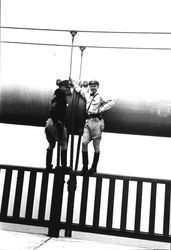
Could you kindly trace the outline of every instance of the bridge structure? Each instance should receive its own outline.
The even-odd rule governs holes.
[[[0,221],[3,222],[36,226],[48,228],[48,235],[52,237],[59,237],[60,230],[65,230],[65,237],[71,237],[73,231],[84,232],[107,235],[119,236],[165,242],[171,242],[170,219],[170,207],[171,181],[167,180],[103,174],[95,174],[91,176],[82,176],[79,171],[73,171],[69,174],[64,173],[62,167],[49,171],[43,168],[34,168],[6,165],[0,165],[1,170],[0,173],[1,184],[0,197]],[[160,194],[160,205],[163,209],[160,208],[160,212],[156,214],[158,196],[161,188],[163,189],[162,196]],[[162,218],[160,232],[157,231],[156,223],[158,215]],[[144,207],[149,203],[149,209],[146,217],[142,216]],[[132,227],[128,223],[130,215],[132,219]],[[147,227],[145,231],[142,224],[146,223]],[[144,194],[149,198],[144,201]],[[145,190],[148,184],[148,195]],[[117,186],[120,185],[120,192]],[[117,197],[120,197],[120,203]],[[130,206],[133,202],[134,206]]]
[[[71,142],[70,159],[70,165],[73,170],[69,173],[65,173],[60,165],[59,152],[61,148],[57,147],[57,168],[47,172],[46,167],[36,168],[0,164],[0,221],[2,222],[43,227],[47,228],[49,237],[59,237],[60,231],[64,230],[66,237],[72,237],[72,232],[74,231],[133,238],[159,241],[164,242],[171,242],[171,228],[170,224],[171,202],[171,180],[158,179],[104,174],[97,173],[90,176],[84,176],[77,170],[83,124],[85,115],[85,104],[82,98],[74,92],[72,96],[68,101],[68,125]],[[170,101],[160,100],[155,101],[139,100],[137,101],[118,99],[114,107],[104,114],[105,124],[105,128],[104,132],[117,133],[121,133],[171,137],[171,112]],[[50,100],[53,93],[50,91],[45,92],[21,86],[16,86],[5,84],[0,86],[0,122],[5,123],[38,126],[44,126],[48,115]],[[149,48],[113,47],[113,49],[136,49],[171,50],[171,48]],[[75,143],[77,148],[76,153],[75,162],[73,162],[74,155],[74,148]],[[9,44],[13,41],[0,41],[5,44]],[[75,135],[79,135],[77,144],[75,142]],[[29,43],[32,45],[46,45],[44,44]],[[70,76],[71,74],[71,68],[72,64],[70,64]],[[14,43],[23,44],[20,42],[12,42]],[[50,45],[54,47],[55,43]],[[112,158],[109,164],[112,164]],[[166,32],[167,35],[171,33]]]
[[[34,168],[18,166],[0,165],[1,190],[0,191],[0,222],[16,223],[36,226],[47,227],[49,236],[58,237],[61,229],[65,229],[65,237],[72,237],[72,231],[78,231],[143,239],[167,242],[171,242],[170,217],[170,208],[171,180],[167,180],[137,177],[112,175],[106,174],[94,174],[90,176],[82,176],[77,168],[81,138],[85,115],[85,102],[75,91],[68,101],[68,122],[69,132],[71,139],[70,163],[71,169],[71,173],[65,173],[59,163],[56,169],[48,171],[44,168]],[[131,103],[125,103],[120,100],[110,110],[105,113],[104,117],[106,124],[104,132],[119,133],[124,133],[170,137],[171,133],[171,124],[170,116],[166,116],[164,120],[158,113],[157,104],[149,104],[139,103],[139,105]],[[0,123],[7,123],[38,126],[44,126],[48,115],[50,101],[52,93],[41,94],[31,93],[27,94],[27,89],[21,91],[15,87],[9,89],[5,86],[1,87],[0,110]],[[163,190],[161,199],[163,203],[163,209],[159,209],[159,213],[162,220],[160,234],[156,227],[157,215],[157,201],[160,189]],[[144,217],[142,217],[144,202],[144,198],[146,186],[148,186],[148,200],[149,208],[148,213],[145,219],[147,227],[146,230],[143,229]],[[75,168],[73,162],[73,156],[74,136],[79,135],[77,145]],[[134,204],[131,213],[132,226],[130,227],[128,221],[130,214],[130,204]],[[91,199],[92,209],[88,212],[88,206]],[[119,218],[116,214],[116,205],[119,210]],[[57,162],[60,162],[58,146]],[[92,218],[91,222],[87,220],[90,213]],[[104,192],[107,197],[104,202]],[[120,204],[118,201],[116,197],[120,197]],[[116,188],[119,184],[121,189]],[[91,191],[94,190],[93,197]],[[104,205],[106,209],[101,209]],[[100,222],[103,217],[103,223]]]

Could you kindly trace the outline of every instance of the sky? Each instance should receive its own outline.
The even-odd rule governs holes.
[[[1,26],[7,26],[72,30],[97,31],[123,31],[160,32],[170,32],[171,17],[170,12],[170,1],[164,1],[106,0],[88,0],[84,1],[72,0],[1,0]],[[100,83],[101,92],[115,99],[156,101],[158,104],[170,101],[170,85],[171,79],[170,70],[171,50],[113,49],[100,49],[86,48],[83,55],[83,59],[81,79],[86,80],[97,79]],[[45,92],[55,87],[56,78],[68,79],[70,69],[70,47],[43,46],[14,44],[1,44],[1,86],[14,89],[17,85],[22,89]],[[170,138],[104,133],[101,145],[101,156],[99,166],[99,172],[106,172],[120,174],[162,178],[168,178],[168,168],[170,168]],[[0,162],[19,165],[34,166],[43,166],[45,161],[45,150],[47,146],[44,133],[44,128],[39,128],[15,125],[7,125],[1,124],[0,134],[1,138],[0,148],[3,153],[0,157]],[[129,34],[117,34],[78,32],[74,39],[74,44],[83,46],[90,45],[104,46],[147,47],[171,47],[171,35]],[[1,29],[1,39],[5,41],[16,41],[42,43],[71,44],[71,34],[67,32],[54,32]],[[81,52],[78,48],[74,48],[72,66],[72,78],[78,80],[79,76]],[[10,137],[10,142],[6,140],[6,132]],[[90,145],[91,156],[92,158],[92,149]],[[11,156],[9,160],[9,151]],[[151,170],[149,173],[149,165]]]
[[[24,0],[6,1],[2,0],[2,9],[1,26],[10,26],[44,28],[75,30],[116,31],[154,31],[169,32],[170,17],[169,8],[170,1],[115,1],[111,0],[103,1],[65,1],[43,0],[30,1]],[[86,48],[83,55],[82,76],[82,80],[98,79],[101,83],[101,90],[107,94],[111,94],[115,98],[120,98],[142,100],[161,100],[170,98],[168,88],[169,90],[171,80],[170,71],[170,65],[171,51],[138,50],[98,49]],[[28,87],[45,89],[51,86],[54,87],[54,79],[58,76],[62,78],[68,78],[70,66],[70,48],[62,47],[39,46],[8,44],[2,44],[2,51],[2,71],[2,83],[7,84],[24,84]],[[78,33],[75,37],[74,44],[79,45],[119,46],[144,47],[169,47],[171,43],[171,35],[104,34],[92,33]],[[71,44],[71,36],[69,32],[51,32],[14,30],[2,29],[2,40],[15,41],[47,43],[66,44]],[[80,62],[80,49],[75,47],[73,55],[72,72],[72,77],[77,80],[79,76]]]

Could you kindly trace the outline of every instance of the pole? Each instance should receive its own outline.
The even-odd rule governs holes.
[[[76,157],[75,166],[75,171],[77,171],[78,167],[79,156],[80,150],[81,141],[82,133],[82,129],[80,129],[78,138],[77,149]],[[81,79],[82,67],[83,53],[86,47],[85,46],[81,46],[79,47],[81,52],[80,68],[79,77],[79,82]],[[77,95],[77,100],[76,105],[78,105],[79,99],[79,98]]]

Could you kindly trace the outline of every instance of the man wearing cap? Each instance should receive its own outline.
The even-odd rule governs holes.
[[[104,127],[103,112],[109,109],[114,105],[114,101],[113,100],[104,98],[101,94],[98,93],[99,83],[99,82],[95,80],[93,81],[88,82],[88,88],[84,81],[81,88],[79,83],[73,83],[75,91],[79,93],[85,98],[86,102],[86,119],[83,133],[82,142],[82,154],[83,168],[81,172],[87,174],[91,174],[96,172],[97,170],[97,165],[99,160],[100,150],[100,146],[101,136],[104,129]],[[94,156],[92,165],[90,169],[88,171],[88,145],[90,141],[93,141],[94,152]]]
[[[71,94],[70,88],[70,84],[68,80],[60,81],[62,80],[56,79],[56,84],[58,87],[55,91],[51,101],[51,106],[50,108],[49,117],[46,123],[45,132],[47,140],[49,144],[48,149],[47,147],[46,162],[46,168],[47,170],[51,170],[53,166],[52,163],[53,149],[55,148],[56,142],[58,142],[61,148],[61,164],[64,170],[67,171],[70,169],[67,166],[67,131],[65,123],[66,121],[67,96]]]

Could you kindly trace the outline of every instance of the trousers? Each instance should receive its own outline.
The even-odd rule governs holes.
[[[64,125],[62,130],[61,131],[61,127],[57,126],[53,121],[50,117],[46,122],[45,132],[47,140],[49,143],[49,148],[54,148],[56,144],[57,141],[61,147],[62,151],[63,150],[67,149],[67,130],[65,126]]]
[[[96,144],[96,141],[98,145],[99,144],[101,139],[102,133],[104,129],[104,121],[103,119],[95,118],[91,118],[86,120],[83,133],[82,142],[83,145],[87,145],[92,139]]]

